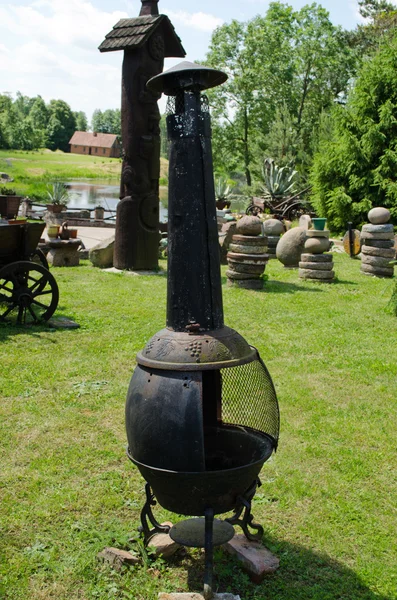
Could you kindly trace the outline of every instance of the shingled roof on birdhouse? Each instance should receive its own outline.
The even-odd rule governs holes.
[[[148,40],[159,28],[163,28],[165,49],[164,57],[185,57],[186,53],[183,47],[180,39],[177,35],[171,22],[166,15],[145,15],[134,18],[126,19],[121,19],[106,36],[99,48],[100,52],[105,52],[121,50],[137,49],[144,45]]]

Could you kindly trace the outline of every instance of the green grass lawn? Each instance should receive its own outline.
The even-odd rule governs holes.
[[[216,550],[215,579],[219,591],[239,593],[243,600],[397,600],[397,319],[384,311],[393,286],[391,281],[366,277],[359,273],[359,262],[342,255],[335,255],[337,282],[330,285],[299,281],[297,271],[284,270],[276,260],[267,267],[269,278],[263,293],[224,287],[225,320],[259,350],[273,378],[278,393],[282,422],[279,450],[261,473],[262,485],[254,502],[254,516],[265,527],[265,544],[281,558],[280,570],[259,586],[252,584],[233,559]],[[57,314],[75,319],[82,327],[73,331],[51,330],[45,326],[26,330],[0,326],[0,371],[0,597],[9,600],[112,600],[156,600],[159,591],[202,590],[203,560],[202,552],[189,550],[166,562],[144,556],[145,566],[117,573],[96,561],[96,554],[107,545],[127,547],[139,524],[139,514],[144,501],[144,481],[125,455],[124,403],[137,352],[165,322],[166,277],[135,277],[100,272],[86,263],[77,268],[52,269],[60,287],[60,302]],[[179,518],[156,507],[158,519]]]
[[[56,180],[68,181],[78,179],[120,180],[122,159],[111,159],[98,156],[90,156],[67,153],[59,151],[54,152],[44,149],[37,151],[30,151],[0,150],[0,172],[5,172],[13,178],[14,182],[5,186],[14,188],[19,195],[26,195],[35,200],[47,200],[47,186]],[[161,159],[161,176],[164,180],[167,176],[168,161]]]

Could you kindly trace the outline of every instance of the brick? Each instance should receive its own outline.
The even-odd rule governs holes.
[[[233,555],[242,563],[244,569],[255,583],[261,583],[266,576],[275,572],[279,566],[279,559],[260,543],[249,541],[243,534],[238,534],[229,542],[223,546],[224,550]]]

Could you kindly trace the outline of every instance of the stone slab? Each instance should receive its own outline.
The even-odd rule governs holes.
[[[132,565],[140,563],[140,558],[126,551],[111,547],[106,547],[102,552],[98,553],[97,558],[103,562],[110,564],[115,570],[119,571],[125,565]]]
[[[265,245],[258,245],[258,246],[238,244],[236,243],[231,243],[229,246],[230,253],[231,252],[239,253],[244,254],[256,254],[254,255],[266,253],[267,246]]]
[[[65,317],[54,317],[50,319],[49,318],[48,325],[51,327],[55,329],[75,329],[80,328],[80,325],[72,320]]]
[[[264,279],[248,279],[244,280],[240,279],[233,279],[227,278],[227,287],[238,287],[246,289],[255,289],[253,290],[263,289],[264,285]]]
[[[394,248],[381,248],[368,246],[364,245],[361,250],[363,255],[364,254],[370,256],[376,256],[386,258],[393,260],[396,256],[396,252]]]
[[[224,550],[233,555],[241,562],[244,569],[248,574],[252,581],[256,583],[261,583],[266,576],[275,572],[279,566],[279,559],[266,548],[258,542],[250,542],[243,534],[236,534],[232,540],[223,546]]]
[[[335,273],[332,269],[327,271],[319,270],[306,269],[299,268],[299,277],[303,279],[314,279],[324,281],[330,281],[335,277]]]
[[[204,596],[200,594],[196,593],[159,593],[158,600],[204,600]],[[228,593],[219,593],[213,595],[212,600],[241,600],[240,595],[235,595]]]
[[[320,230],[310,229],[306,231],[306,233],[307,237],[322,238],[324,238],[323,237],[328,239],[330,237],[330,233],[329,230]]]
[[[143,271],[121,270],[114,267],[109,268],[103,269],[103,273],[104,272],[119,274],[123,273],[127,275],[134,276],[162,276],[166,275],[166,271],[161,269],[157,271]]]
[[[365,253],[362,253],[362,263],[374,266],[374,267],[387,268],[393,268],[393,265],[391,264],[390,263],[392,259],[384,257],[376,256],[372,256]]]
[[[371,265],[363,263],[361,265],[361,272],[381,277],[393,277],[394,273],[394,269],[392,268],[387,268],[375,267]]]
[[[375,234],[376,233],[387,233],[394,232],[394,228],[393,224],[367,224],[362,227],[362,232],[367,232]]]
[[[379,248],[384,248],[389,249],[395,247],[395,242],[394,238],[389,240],[385,240],[369,239],[366,238],[364,243],[367,246]]]
[[[361,239],[368,240],[366,239],[373,240],[394,240],[394,235],[393,231],[387,232],[381,232],[373,233],[365,230],[361,232]]]
[[[303,253],[301,256],[301,262],[306,262],[310,263],[317,262],[327,262],[332,263],[333,259],[333,258],[332,254],[319,254]]]
[[[314,270],[331,271],[333,268],[333,262],[300,262],[299,264],[299,268],[309,270]],[[321,256],[323,255],[319,255],[317,256]]]

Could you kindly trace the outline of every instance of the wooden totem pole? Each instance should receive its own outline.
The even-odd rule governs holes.
[[[120,192],[120,201],[117,208],[114,266],[119,269],[142,270],[152,270],[158,266],[159,226],[160,130],[159,126],[160,114],[157,103],[160,97],[146,88],[147,81],[163,71],[165,57],[185,57],[185,51],[168,17],[158,13],[158,0],[141,0],[142,5],[139,17],[130,19],[121,19],[98,48],[102,52],[125,50],[122,71],[122,103],[121,108],[123,159]]]

